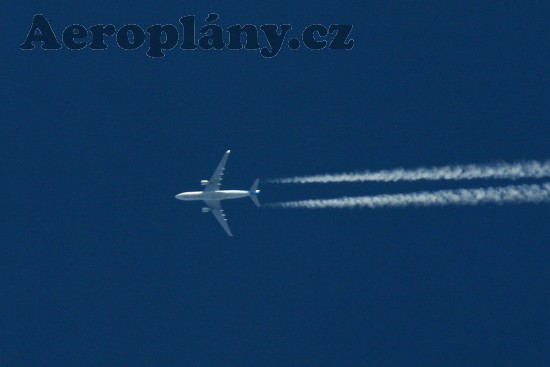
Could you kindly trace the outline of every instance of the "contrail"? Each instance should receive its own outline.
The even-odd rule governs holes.
[[[283,202],[270,204],[265,206],[276,208],[304,208],[309,209],[340,208],[363,208],[406,207],[411,206],[424,207],[431,206],[466,205],[473,206],[486,203],[501,204],[514,203],[518,204],[525,203],[538,203],[550,201],[550,183],[541,183],[543,184],[516,185],[497,187],[466,189],[443,190],[430,192],[426,191],[422,192],[399,194],[388,194],[371,196],[349,197],[344,197],[332,199],[319,199]]]
[[[286,184],[291,183],[299,183],[303,184],[310,183],[359,182],[375,181],[382,182],[405,181],[434,180],[462,180],[485,179],[509,179],[514,180],[524,178],[543,178],[550,177],[550,160],[545,162],[535,161],[531,161],[511,163],[500,163],[481,165],[474,164],[464,165],[453,165],[427,168],[423,167],[412,169],[397,168],[397,169],[377,171],[368,171],[352,173],[328,174],[271,179],[266,182]]]

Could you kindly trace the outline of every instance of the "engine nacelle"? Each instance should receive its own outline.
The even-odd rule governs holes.
[[[201,185],[204,186],[205,186],[209,184],[209,180],[201,180]]]
[[[211,211],[211,209],[207,207],[203,207],[202,209],[202,213],[207,213]]]

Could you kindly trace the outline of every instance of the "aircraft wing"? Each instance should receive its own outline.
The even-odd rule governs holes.
[[[214,191],[218,190],[221,184],[225,167],[228,157],[230,153],[230,150],[227,150],[221,160],[204,190],[205,192],[208,191]]]
[[[206,204],[210,209],[212,213],[217,220],[225,231],[230,237],[233,237],[223,210],[221,207],[220,200],[215,200],[217,201],[205,201]],[[226,157],[227,155],[229,153],[226,153]]]

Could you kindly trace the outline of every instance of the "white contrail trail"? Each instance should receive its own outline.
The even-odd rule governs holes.
[[[486,203],[502,204],[511,203],[537,203],[550,201],[550,183],[541,183],[543,184],[516,185],[497,187],[466,189],[443,190],[439,191],[398,194],[388,194],[371,196],[349,197],[344,197],[332,199],[319,199],[283,202],[270,204],[265,206],[277,208],[301,208],[312,209],[335,208],[377,208],[392,207],[425,206],[469,205],[473,206]]]
[[[371,172],[369,171],[352,173],[328,174],[271,179],[267,182],[276,183],[299,183],[303,184],[310,183],[360,182],[375,181],[381,182],[404,181],[433,180],[462,180],[485,179],[510,179],[512,180],[524,178],[543,178],[550,177],[550,160],[548,161],[531,161],[511,163],[500,163],[480,165],[476,164],[462,165],[452,165],[439,167],[407,169],[401,168]]]

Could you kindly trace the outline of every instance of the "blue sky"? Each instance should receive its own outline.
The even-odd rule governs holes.
[[[209,178],[225,150],[232,149],[224,180],[225,188],[248,188],[254,179],[321,173],[498,161],[543,160],[550,157],[549,6],[541,2],[419,2],[307,1],[257,2],[159,3],[107,2],[69,3],[33,1],[0,7],[4,15],[1,132],[3,206],[0,254],[0,366],[180,366],[334,366],[546,365],[550,362],[549,263],[549,205],[536,205],[307,211],[258,209],[247,199],[224,204],[235,238],[227,238],[210,214],[201,214],[200,206],[174,200],[176,192],[199,189],[199,180]],[[209,11],[220,14],[219,25],[288,23],[298,30],[315,23],[353,24],[354,49],[346,51],[283,50],[270,60],[253,51],[169,51],[163,59],[147,58],[145,48],[124,52],[111,41],[108,51],[20,51],[35,14],[44,13],[58,36],[70,24],[172,24],[184,15],[195,14],[201,26]],[[290,186],[261,183],[262,202],[484,186],[483,182],[451,183],[420,182]]]

